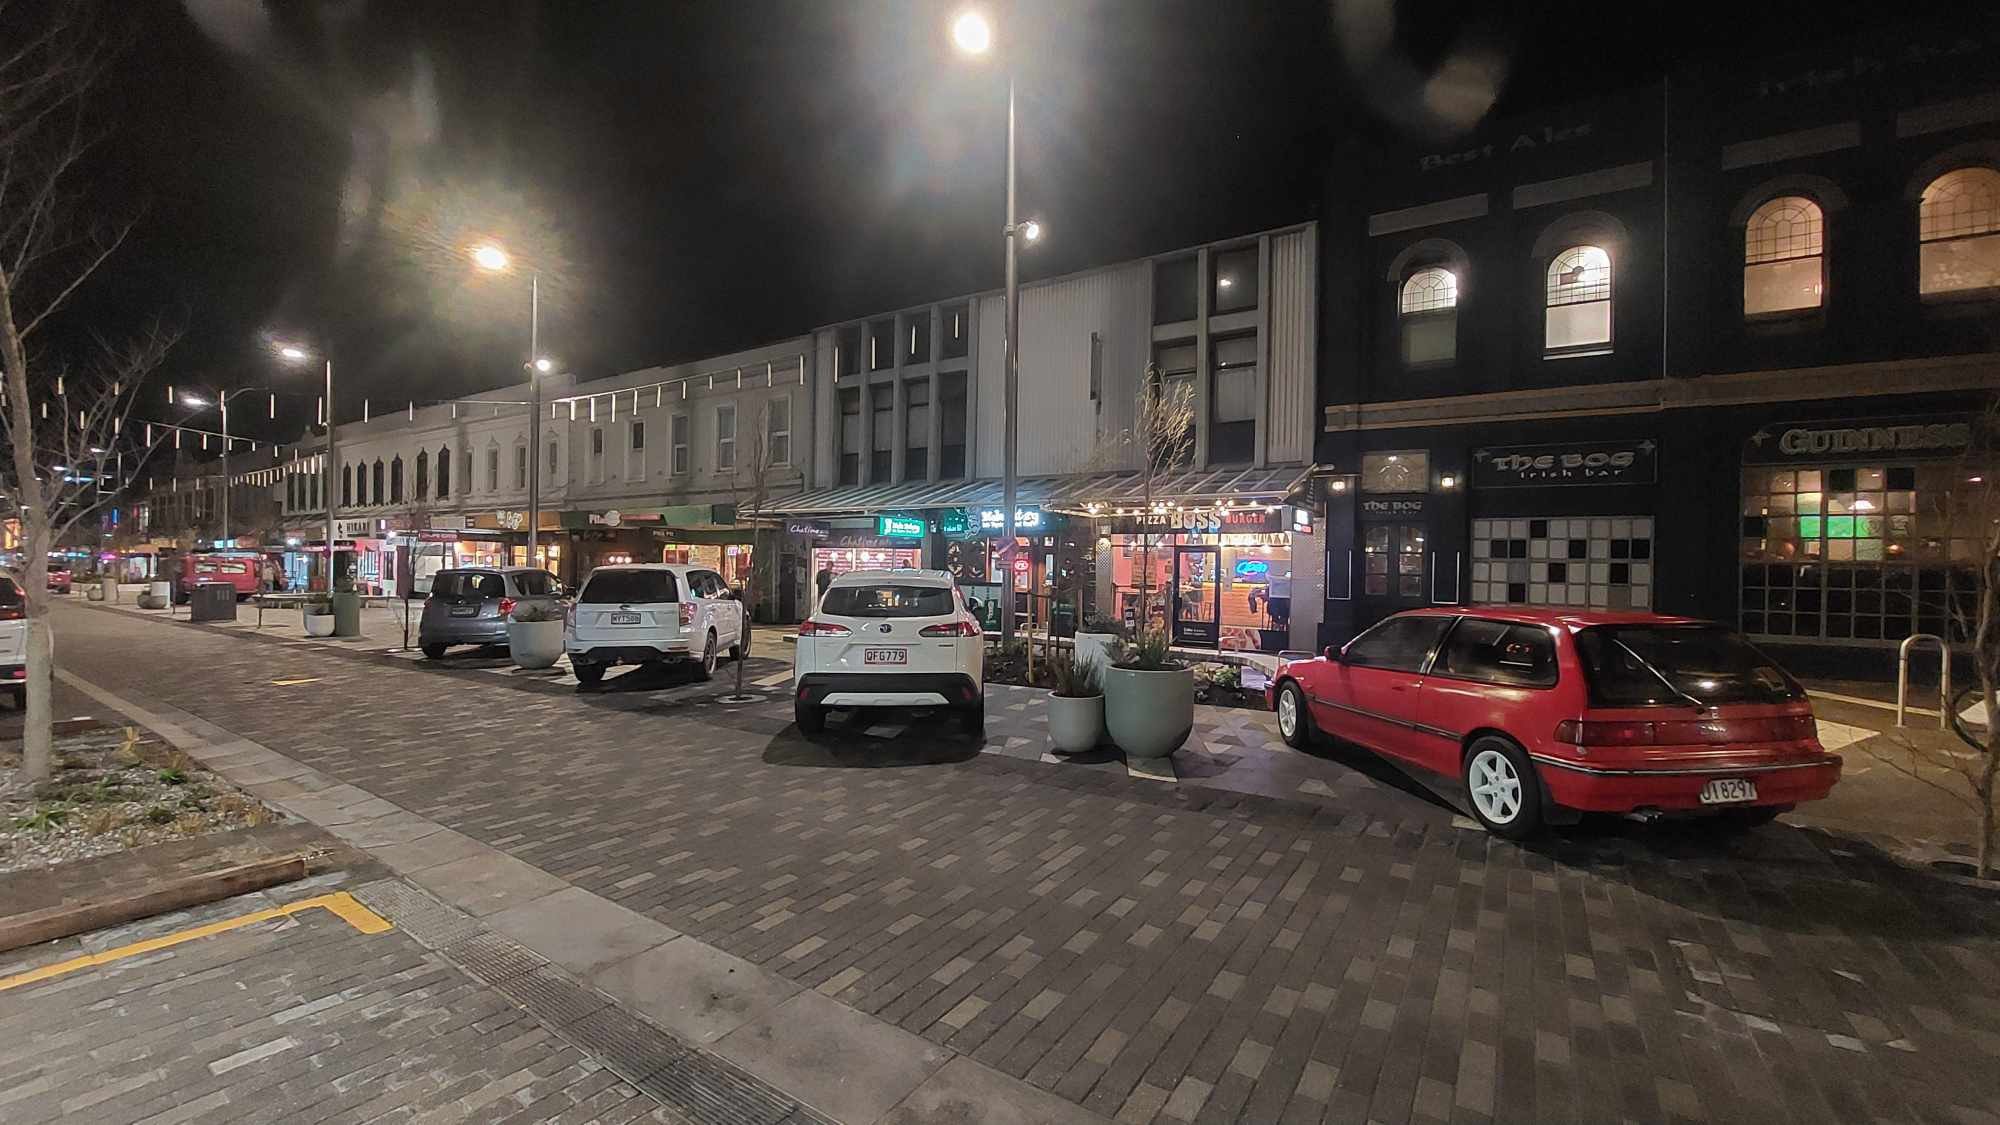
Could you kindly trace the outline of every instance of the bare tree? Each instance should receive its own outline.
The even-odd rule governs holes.
[[[48,551],[61,535],[116,496],[119,470],[130,473],[149,451],[123,427],[141,380],[157,366],[174,337],[157,328],[127,347],[102,344],[81,370],[68,370],[37,335],[123,243],[131,224],[92,219],[74,180],[93,138],[84,111],[85,100],[114,50],[89,20],[87,5],[0,5],[0,24],[16,32],[0,57],[0,367],[4,370],[4,427],[9,449],[6,502],[21,520],[28,633],[24,767],[30,781],[48,777],[51,745]]]
[[[742,594],[743,630],[738,658],[735,662],[735,696],[743,695],[743,681],[754,635],[752,624],[761,580],[772,573],[772,549],[760,540],[758,529],[764,507],[769,500],[770,480],[773,467],[767,440],[770,405],[768,401],[759,412],[757,421],[747,439],[741,442],[742,450],[732,481],[736,510],[739,517],[746,511],[751,512],[752,551],[750,557],[750,572],[744,584]]]
[[[1136,400],[1133,426],[1101,442],[1095,464],[1131,464],[1129,451],[1137,451],[1142,487],[1142,514],[1139,518],[1141,562],[1138,590],[1140,606],[1139,630],[1147,629],[1150,618],[1150,564],[1156,524],[1166,524],[1155,511],[1158,487],[1169,477],[1185,471],[1193,464],[1196,442],[1196,411],[1192,386],[1183,381],[1172,383],[1162,377],[1156,365],[1149,362]]]

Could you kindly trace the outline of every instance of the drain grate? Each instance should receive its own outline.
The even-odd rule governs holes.
[[[640,1019],[480,922],[400,879],[385,879],[356,888],[355,896],[443,958],[494,987],[550,1029],[592,1055],[675,1114],[694,1125],[834,1125],[828,1119],[721,1058],[695,1047]]]

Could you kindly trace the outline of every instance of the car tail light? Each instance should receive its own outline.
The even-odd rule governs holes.
[[[574,602],[563,602],[562,607],[564,624],[566,628],[573,628],[576,620],[576,608]]]
[[[842,625],[815,621],[809,618],[799,624],[798,635],[803,636],[844,636],[851,635],[851,629]]]
[[[693,603],[681,603],[678,607],[678,621],[680,626],[685,627],[691,626],[694,622],[695,616],[695,607]]]
[[[1578,746],[1724,745],[1734,743],[1759,743],[1803,741],[1817,739],[1816,722],[1810,713],[1761,717],[1627,721],[1563,720],[1555,730],[1555,740]]]
[[[919,635],[925,637],[942,637],[955,636],[970,637],[983,635],[980,627],[970,621],[961,620],[952,622],[924,627],[919,631]]]
[[[14,605],[12,606],[0,606],[0,620],[19,620],[25,617],[24,606]]]
[[[499,601],[499,610],[501,618],[511,618],[517,604],[515,598],[503,596]]]

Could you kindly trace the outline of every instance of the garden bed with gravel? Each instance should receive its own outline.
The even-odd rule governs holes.
[[[104,727],[57,736],[54,747],[55,773],[50,781],[30,786],[21,774],[22,750],[19,741],[0,745],[0,873],[42,867],[167,841],[255,826],[277,819],[279,815],[169,745],[137,727]]]

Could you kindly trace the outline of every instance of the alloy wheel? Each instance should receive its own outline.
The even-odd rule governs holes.
[[[1288,739],[1295,737],[1298,723],[1298,705],[1295,693],[1289,690],[1285,690],[1280,693],[1277,703],[1278,724],[1281,734]]]
[[[1491,823],[1505,825],[1519,817],[1522,805],[1522,784],[1513,764],[1504,754],[1492,749],[1480,750],[1473,758],[1468,773],[1470,795],[1482,815]]]

